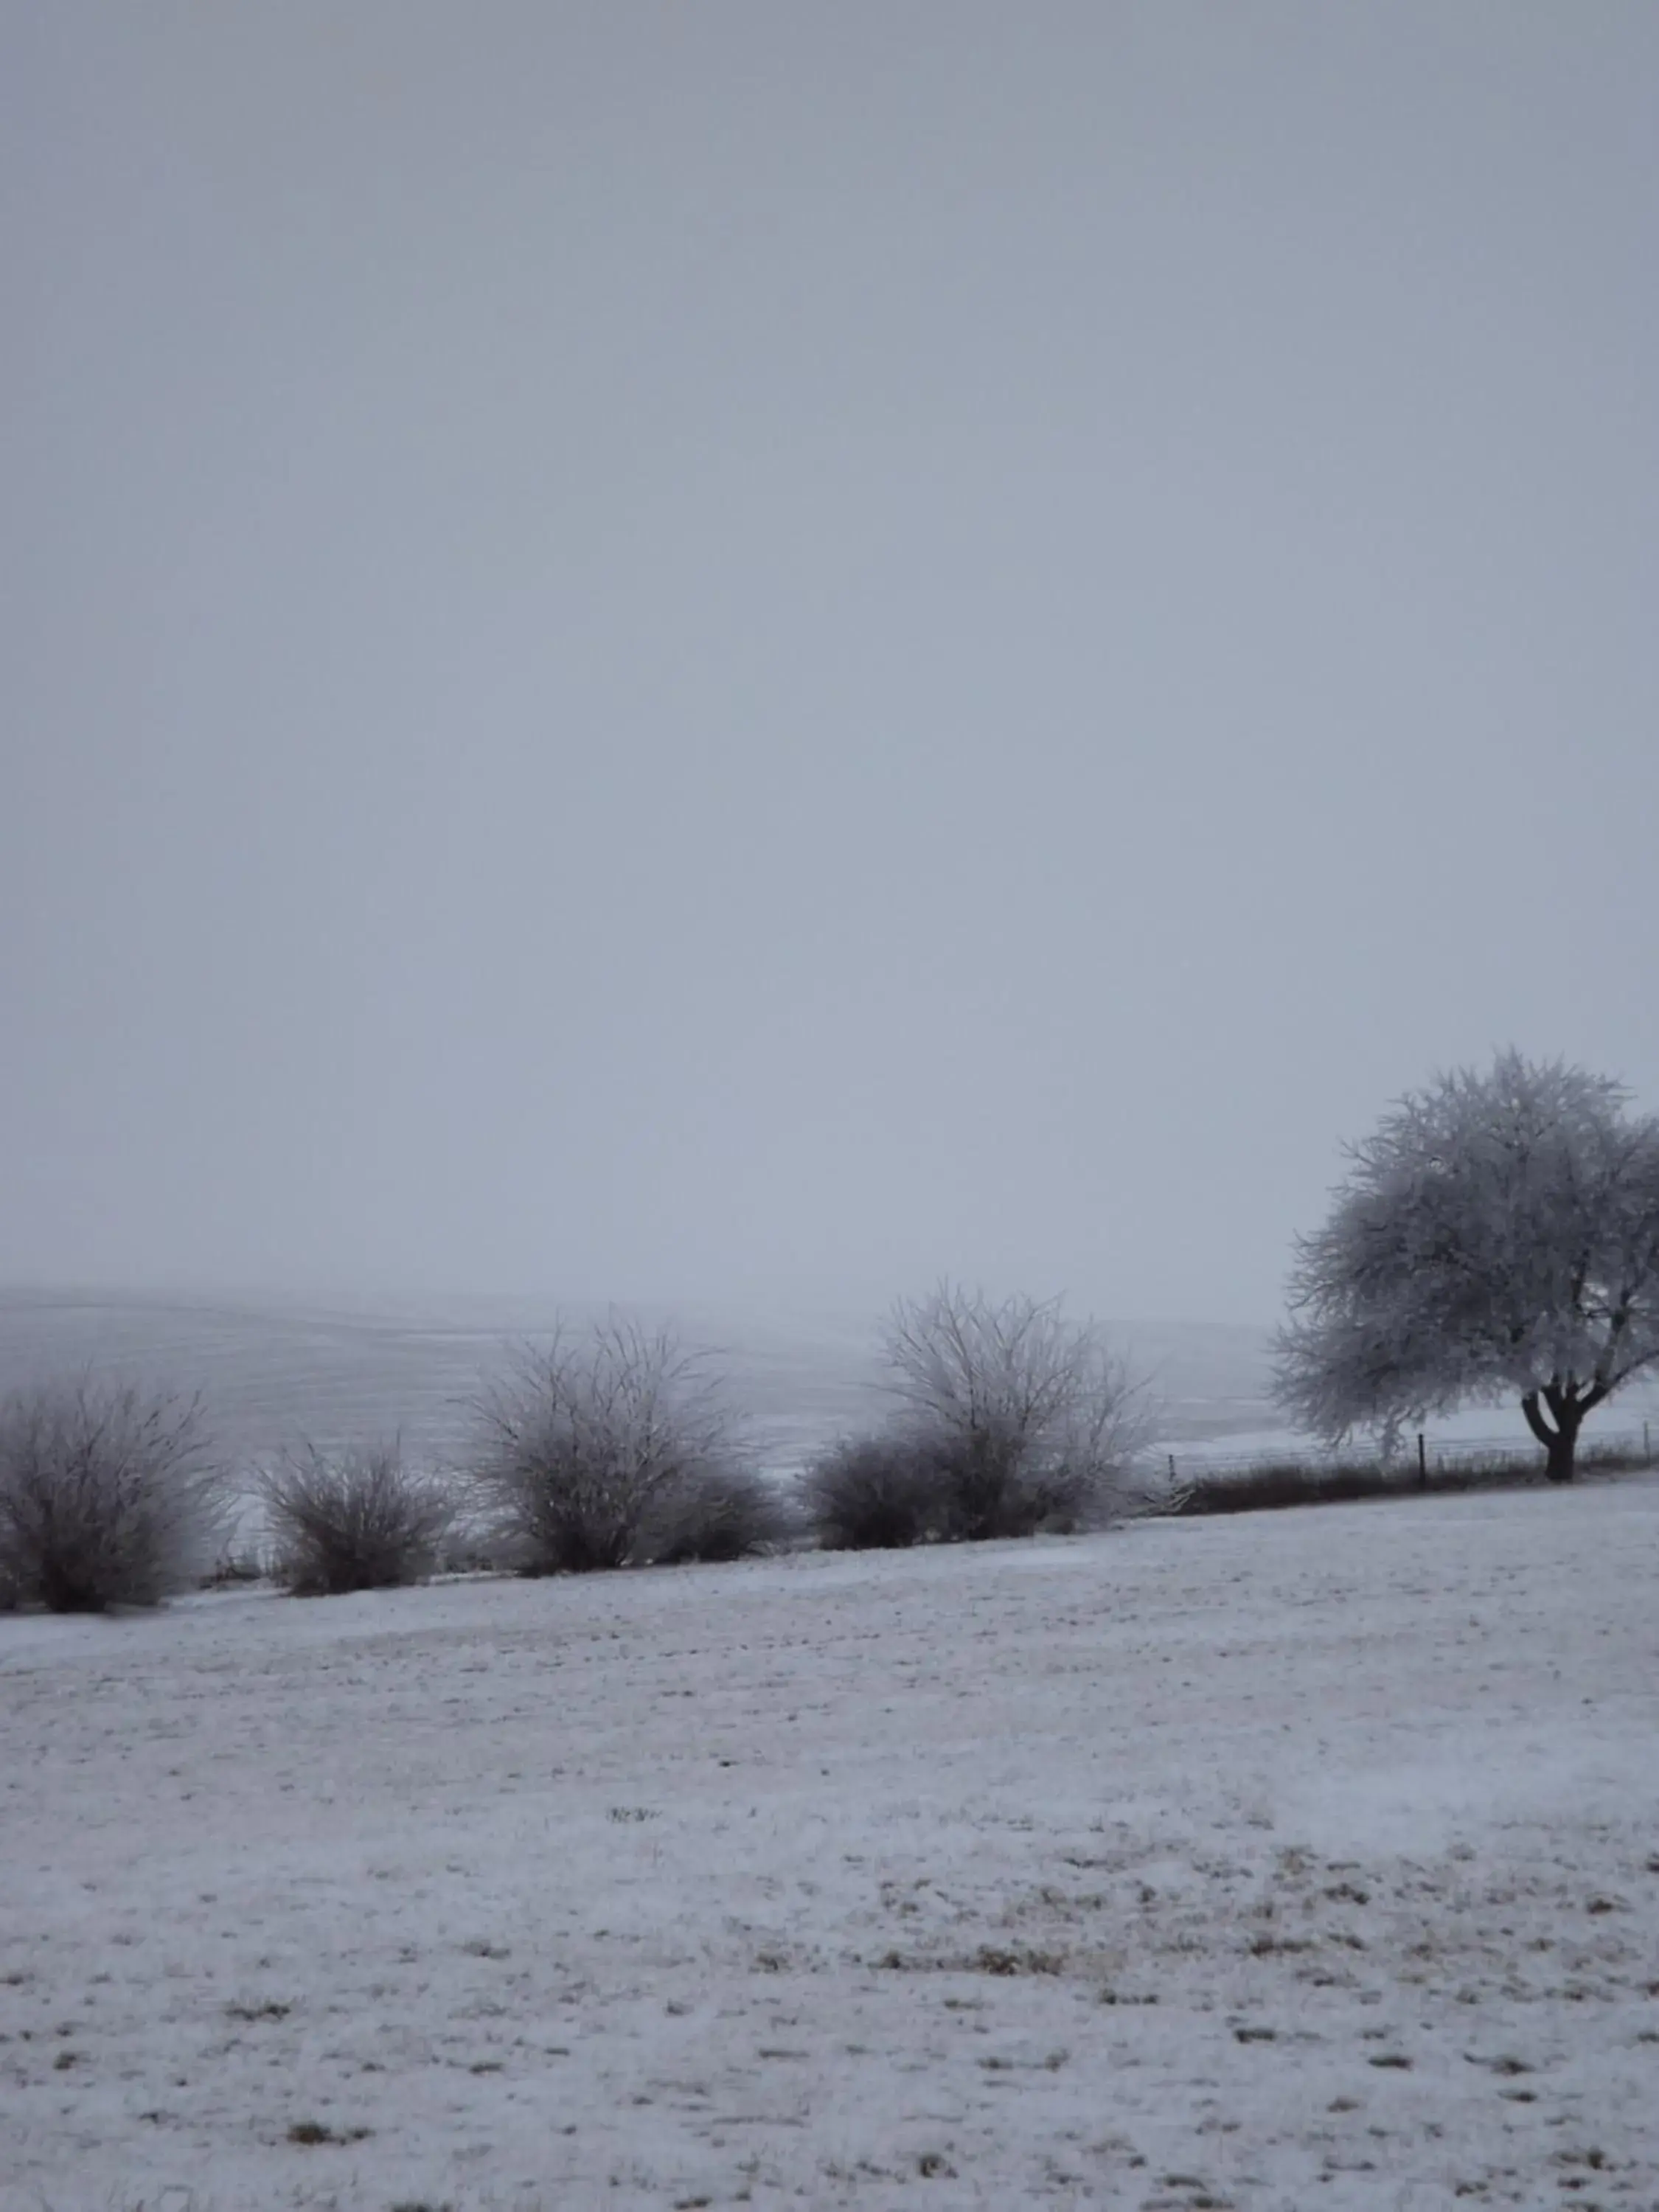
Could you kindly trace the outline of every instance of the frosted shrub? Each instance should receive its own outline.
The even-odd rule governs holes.
[[[939,1534],[945,1541],[972,1541],[1031,1535],[1044,1528],[1070,1533],[1088,1519],[1094,1491],[1086,1468],[1045,1462],[1030,1450],[1017,1429],[988,1424],[971,1432],[939,1436],[930,1453],[939,1502]]]
[[[59,1612],[98,1612],[116,1605],[149,1606],[196,1583],[214,1557],[227,1523],[222,1477],[210,1463],[198,1403],[84,1378],[16,1394],[0,1407],[0,1586],[9,1587],[14,1601]]]
[[[521,1350],[510,1370],[477,1405],[480,1433],[473,1474],[483,1517],[519,1572],[535,1575],[622,1568],[649,1555],[648,1535],[697,1492],[734,1483],[741,1463],[736,1421],[727,1405],[722,1380],[703,1355],[684,1350],[670,1332],[647,1333],[627,1320],[613,1319],[575,1340],[559,1333],[548,1348]]]
[[[916,1444],[902,1436],[890,1434],[842,1440],[811,1461],[800,1479],[800,1497],[805,1516],[823,1549],[906,1548],[937,1533],[943,1514],[937,1467]]]
[[[775,1486],[748,1467],[714,1468],[694,1474],[664,1498],[647,1518],[640,1548],[656,1565],[730,1561],[764,1553],[787,1541],[793,1531],[793,1516]]]
[[[331,1458],[308,1445],[286,1457],[257,1485],[273,1538],[275,1578],[293,1595],[326,1595],[407,1585],[431,1573],[456,1511],[452,1497],[438,1480],[408,1470],[395,1444],[349,1451]]]
[[[1013,1297],[1000,1303],[947,1284],[922,1301],[900,1301],[887,1324],[883,1350],[900,1412],[899,1426],[928,1473],[938,1535],[948,1541],[1029,1535],[1042,1528],[1069,1530],[1110,1519],[1127,1498],[1133,1459],[1145,1435],[1144,1393],[1095,1325],[1066,1321],[1058,1302]]]

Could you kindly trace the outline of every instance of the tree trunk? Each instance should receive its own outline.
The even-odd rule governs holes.
[[[1559,1430],[1547,1446],[1547,1479],[1553,1483],[1565,1484],[1574,1480],[1577,1428],[1575,1423]]]
[[[1547,1451],[1546,1478],[1555,1484],[1570,1484],[1575,1478],[1577,1442],[1585,1408],[1577,1399],[1575,1392],[1552,1384],[1542,1394],[1549,1412],[1554,1418],[1554,1425],[1545,1419],[1537,1391],[1527,1394],[1522,1400],[1522,1411],[1533,1433]]]

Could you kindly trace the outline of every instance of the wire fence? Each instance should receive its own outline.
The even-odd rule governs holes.
[[[1352,1502],[1370,1498],[1531,1486],[1547,1480],[1547,1460],[1542,1447],[1511,1437],[1433,1445],[1422,1435],[1387,1459],[1376,1451],[1284,1448],[1228,1457],[1194,1452],[1183,1466],[1178,1449],[1166,1451],[1162,1488],[1170,1509],[1179,1514],[1204,1514],[1306,1504]],[[1644,1421],[1639,1427],[1600,1436],[1580,1446],[1577,1471],[1587,1479],[1654,1468],[1654,1422]]]
[[[1222,1456],[1205,1449],[1183,1452],[1178,1443],[1167,1448],[1163,1455],[1167,1478],[1174,1481],[1246,1477],[1273,1468],[1300,1468],[1313,1471],[1386,1469],[1404,1479],[1411,1474],[1478,1472],[1500,1465],[1521,1469],[1535,1462],[1541,1474],[1546,1462],[1542,1446],[1511,1436],[1440,1444],[1415,1435],[1389,1458],[1373,1447],[1322,1448],[1316,1443],[1261,1448],[1251,1452]],[[1610,1466],[1644,1468],[1656,1466],[1655,1422],[1645,1419],[1638,1427],[1585,1437],[1577,1452],[1577,1465],[1587,1470]]]

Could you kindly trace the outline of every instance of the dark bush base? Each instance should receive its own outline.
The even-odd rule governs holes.
[[[1386,1468],[1376,1462],[1328,1466],[1287,1461],[1200,1474],[1182,1483],[1170,1511],[1180,1516],[1205,1516],[1382,1498],[1419,1497],[1534,1487],[1545,1484],[1547,1471],[1542,1454],[1522,1453],[1431,1468],[1425,1477],[1413,1461]],[[1581,1449],[1577,1467],[1581,1477],[1635,1471],[1649,1464],[1644,1455],[1615,1446]]]

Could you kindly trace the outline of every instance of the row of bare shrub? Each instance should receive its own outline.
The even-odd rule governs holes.
[[[1122,1510],[1130,1494],[1132,1462],[1144,1436],[1144,1395],[1095,1327],[1068,1322],[1057,1303],[1015,1297],[1000,1303],[949,1285],[894,1308],[881,1345],[892,1417],[879,1431],[838,1442],[808,1464],[792,1492],[781,1492],[748,1467],[720,1377],[701,1356],[622,1322],[522,1358],[514,1374],[482,1403],[486,1443],[475,1481],[498,1540],[522,1572],[580,1571],[641,1562],[732,1559],[801,1538],[835,1549],[978,1540],[1097,1526]]]
[[[1128,1459],[1138,1436],[1138,1392],[1095,1329],[1067,1323],[1054,1304],[988,1299],[948,1287],[895,1309],[884,1341],[893,1416],[882,1431],[836,1444],[785,1489],[758,1471],[719,1369],[705,1356],[622,1318],[524,1352],[477,1402],[475,1449],[465,1470],[447,1480],[407,1466],[395,1444],[329,1454],[304,1445],[258,1475],[252,1487],[269,1534],[265,1568],[295,1595],[331,1595],[409,1583],[463,1560],[532,1576],[739,1558],[803,1540],[836,1548],[979,1540],[1097,1526],[1121,1506]],[[0,1601],[69,1610],[154,1601],[198,1579],[216,1545],[222,1580],[246,1574],[246,1564],[222,1559],[225,1526],[242,1499],[208,1464],[198,1407],[86,1382],[15,1400],[0,1415]]]
[[[184,1589],[270,1577],[294,1595],[329,1595],[410,1585],[447,1566],[477,1565],[529,1575],[738,1558],[793,1537],[794,1522],[776,1488],[739,1457],[721,1455],[701,1433],[695,1455],[677,1447],[677,1412],[665,1395],[632,1426],[613,1405],[611,1427],[568,1388],[579,1376],[540,1356],[513,1387],[492,1397],[484,1445],[477,1466],[447,1475],[407,1464],[396,1442],[331,1452],[302,1443],[241,1484],[209,1461],[198,1406],[88,1379],[16,1395],[0,1409],[0,1613],[30,1606],[63,1613],[155,1604]],[[250,1505],[258,1510],[265,1540],[256,1547],[231,1539]],[[586,1368],[621,1355],[617,1340],[584,1354]],[[659,1389],[675,1379],[665,1369],[654,1376]]]

